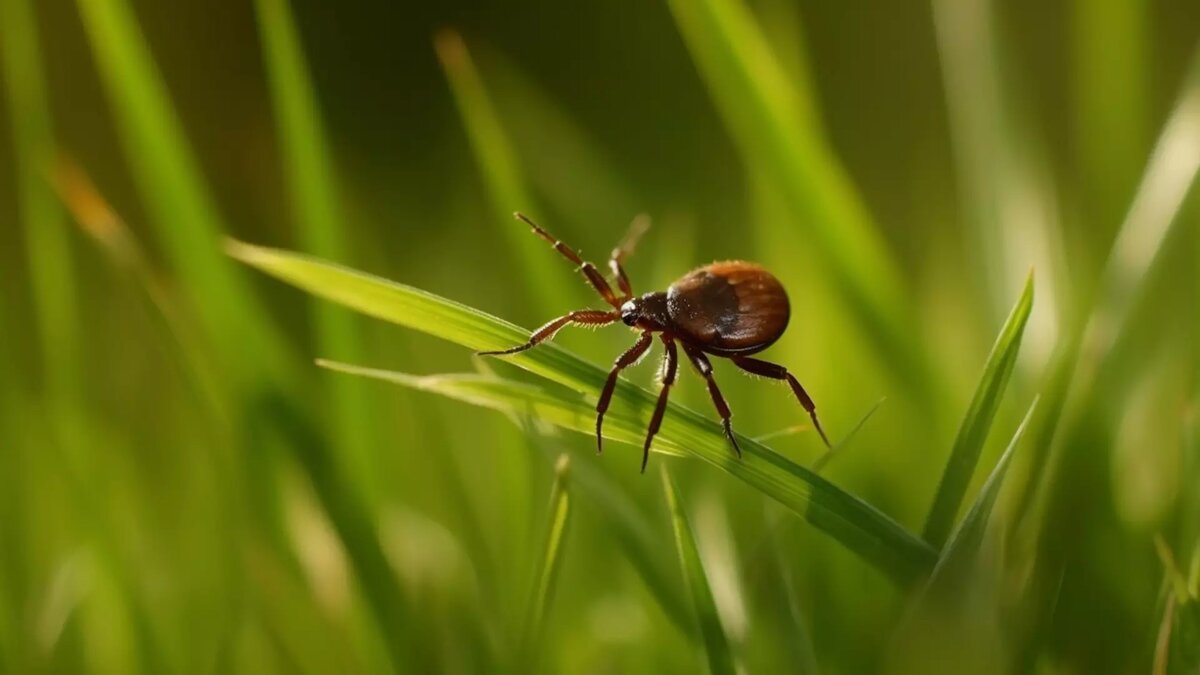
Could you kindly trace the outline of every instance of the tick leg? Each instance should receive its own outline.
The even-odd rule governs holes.
[[[613,250],[608,265],[616,279],[623,296],[623,300],[631,299],[634,295],[631,284],[622,266],[624,259],[632,253],[641,237],[649,227],[650,222],[648,217],[644,214],[639,214],[631,223],[629,230],[619,246]]]
[[[607,379],[597,404],[596,409],[597,414],[596,425],[597,453],[602,452],[602,439],[601,430],[604,416],[609,406],[619,373],[625,368],[637,362],[651,346],[653,338],[651,332],[644,332],[635,344],[616,359]]]
[[[618,313],[601,310],[579,310],[550,321],[534,332],[526,343],[506,350],[477,352],[478,355],[493,356],[513,354],[527,350],[546,340],[552,338],[560,329],[569,324],[598,326],[613,323],[621,317]]]
[[[774,379],[787,381],[801,404],[810,416],[817,431],[827,447],[832,447],[817,418],[815,404],[799,382],[784,366],[753,358],[733,356],[731,360],[739,367],[748,372]]]
[[[582,260],[578,253],[551,234],[522,213],[518,212],[513,216],[527,224],[533,229],[535,234],[553,245],[556,251],[576,265],[588,281],[608,304],[618,309],[622,303],[616,297],[611,287],[593,264]]]
[[[711,363],[705,354],[700,350],[684,342],[683,349],[700,375],[705,378],[713,402],[722,420],[722,425],[726,436],[739,458],[741,457],[741,451],[732,432],[730,419],[731,412],[714,378]]]
[[[645,472],[652,440],[659,430],[668,400],[670,389],[675,380],[678,360],[676,347],[673,339],[664,334],[660,336],[666,348],[663,365],[662,386],[656,406],[648,428],[647,435],[644,445],[641,472]]]

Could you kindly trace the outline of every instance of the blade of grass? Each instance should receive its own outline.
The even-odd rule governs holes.
[[[654,595],[666,616],[686,634],[690,631],[690,616],[679,588],[674,584],[661,560],[661,541],[649,523],[644,508],[603,472],[589,463],[580,463],[572,468],[572,483],[582,498],[593,500],[597,505],[612,538],[641,577],[648,590]]]
[[[1029,274],[1023,291],[1000,332],[985,365],[981,379],[958,433],[927,520],[924,535],[925,540],[937,548],[941,548],[951,530],[976,467],[981,452],[1017,358],[1024,329],[1032,308],[1034,291],[1033,274]]]
[[[714,674],[725,674],[732,675],[737,672],[728,640],[724,630],[700,556],[689,520],[679,500],[676,488],[667,470],[664,466],[661,471],[664,490],[671,516],[678,553],[684,578],[692,598],[704,643],[710,672]]]
[[[666,569],[660,562],[660,539],[651,524],[645,508],[599,466],[587,461],[571,465],[571,485],[581,499],[594,501],[608,535],[617,545],[642,578],[647,588],[657,599],[665,615],[686,634],[690,632],[690,617],[678,588],[672,584]],[[524,432],[540,442],[536,443],[550,461],[556,456],[548,435],[534,423],[536,419],[525,409],[519,414],[512,410],[507,416]],[[340,365],[318,359],[318,365],[336,370],[340,370]],[[478,369],[483,378],[498,377],[485,366]]]
[[[669,4],[685,41],[749,166],[757,167],[776,184],[794,215],[795,230],[779,231],[790,245],[812,245],[844,302],[871,341],[881,361],[918,394],[930,394],[930,367],[912,334],[908,298],[896,264],[881,239],[865,207],[822,131],[808,81],[788,79],[748,10],[737,0],[672,0]]]
[[[109,99],[135,183],[175,273],[179,274],[202,320],[205,337],[216,345],[224,362],[240,366],[230,373],[279,374],[284,367],[285,344],[255,300],[243,276],[219,254],[223,224],[173,108],[163,81],[127,0],[77,0],[77,5]]]
[[[520,649],[522,668],[534,672],[539,670],[539,657],[542,639],[545,633],[545,621],[550,609],[562,560],[563,544],[571,516],[571,500],[568,482],[570,467],[569,457],[565,454],[560,456],[555,466],[555,477],[550,496],[547,526],[538,576],[530,597]]]
[[[308,71],[300,38],[287,0],[256,0],[256,6],[263,47],[292,207],[303,249],[322,256],[343,259],[347,252],[335,190],[336,180],[317,99]],[[370,400],[362,383],[344,378],[328,378],[323,384],[328,389],[339,453],[345,457],[354,483],[364,487],[371,498],[378,493],[378,472],[372,470],[370,451],[374,445],[371,432],[375,427]],[[323,353],[349,360],[361,360],[362,347],[354,316],[345,309],[313,301],[310,308],[318,349]]]
[[[943,585],[953,582],[954,577],[962,575],[972,564],[982,543],[988,522],[1014,454],[1037,407],[1038,402],[1035,398],[968,512],[955,528],[947,541],[931,576],[925,592],[939,592]]]
[[[566,306],[570,298],[563,290],[562,278],[548,263],[555,262],[543,242],[529,234],[527,228],[511,221],[514,210],[532,213],[537,221],[536,203],[520,168],[520,162],[462,37],[456,31],[444,30],[435,37],[435,47],[467,132],[491,202],[492,223],[500,228],[503,239],[515,256],[522,271],[527,296],[533,299],[534,307],[547,311]],[[547,224],[552,233],[556,229]]]
[[[745,458],[737,460],[707,418],[677,405],[670,405],[659,437],[689,454],[702,459],[743,480],[790,507],[901,582],[907,582],[927,571],[934,557],[932,549],[877,510],[749,438],[739,439]],[[521,343],[528,332],[474,309],[425,292],[302,255],[230,241],[229,253],[246,263],[320,297],[352,307],[364,313],[456,343],[473,350],[494,350]],[[508,358],[513,364],[581,392],[598,392],[608,374],[552,343]],[[631,410],[651,411],[657,397],[644,389],[627,384],[618,388],[613,404]]]
[[[810,467],[814,473],[820,473],[824,468],[835,456],[839,456],[858,433],[884,402],[887,398],[881,398],[868,410],[850,430],[834,447],[827,450],[812,463]]]

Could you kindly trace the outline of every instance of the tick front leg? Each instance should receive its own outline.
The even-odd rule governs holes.
[[[817,418],[815,404],[799,382],[784,366],[753,358],[732,356],[731,360],[739,367],[748,372],[773,379],[787,381],[791,387],[795,395],[812,420],[815,428],[827,447],[832,447]]]
[[[569,324],[580,325],[591,325],[595,326],[606,325],[617,321],[620,317],[620,313],[600,310],[578,310],[551,321],[535,331],[526,343],[506,350],[477,352],[478,355],[487,356],[509,355],[527,350],[553,337],[560,329]]]
[[[610,286],[593,264],[582,259],[576,251],[555,237],[524,214],[517,212],[513,216],[530,226],[535,234],[552,245],[555,250],[576,266],[586,279],[608,304],[618,309],[621,303],[616,297]]]
[[[731,444],[737,455],[740,459],[742,453],[732,432],[731,425],[731,412],[715,380],[711,363],[705,354],[700,350],[684,342],[683,349],[700,375],[705,378],[712,400],[722,420],[722,424],[725,435]]]
[[[619,373],[627,367],[637,362],[651,346],[653,338],[652,333],[644,332],[633,346],[616,359],[607,379],[597,404],[596,409],[597,414],[596,425],[597,453],[602,452],[602,425],[604,416],[609,406]]]
[[[641,472],[644,473],[647,463],[652,442],[660,427],[668,400],[671,387],[675,381],[678,359],[676,346],[673,339],[664,334],[660,337],[666,349],[663,366],[662,386],[656,406],[648,428],[647,435],[644,445]]]

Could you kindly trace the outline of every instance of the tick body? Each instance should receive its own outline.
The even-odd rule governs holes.
[[[774,276],[757,264],[740,261],[719,262],[697,268],[673,283],[665,292],[651,292],[636,297],[622,265],[644,229],[636,224],[623,244],[613,251],[608,263],[620,295],[592,263],[583,261],[576,252],[519,212],[515,216],[532,227],[534,233],[552,244],[557,251],[575,264],[612,310],[575,310],[536,329],[526,343],[506,350],[480,353],[486,355],[507,355],[527,350],[549,339],[566,325],[606,325],[620,321],[640,333],[638,341],[615,360],[597,403],[596,437],[598,453],[602,447],[602,423],[620,372],[637,361],[649,350],[656,334],[665,347],[661,389],[645,440],[641,467],[644,472],[653,439],[660,426],[670,391],[676,377],[679,347],[706,383],[719,417],[725,435],[740,458],[741,452],[731,428],[731,412],[715,380],[709,355],[729,359],[738,367],[749,373],[787,382],[827,446],[829,442],[818,421],[814,403],[797,379],[783,366],[750,357],[775,343],[787,328],[791,310],[785,290]]]

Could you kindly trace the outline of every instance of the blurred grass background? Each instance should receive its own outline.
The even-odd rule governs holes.
[[[697,672],[1195,672],[1200,666],[1200,207],[1193,186],[1200,159],[1200,6],[1184,0],[1043,3],[976,0],[849,4],[766,0],[673,0],[664,4],[428,3],[185,0],[0,0],[0,670],[7,672]],[[661,289],[692,266],[724,257],[760,260],[781,276],[793,300],[792,328],[765,356],[790,366],[812,394],[836,442],[882,397],[887,399],[821,473],[946,553],[931,583],[900,584],[752,488],[696,462],[655,455],[672,477],[639,476],[637,450],[617,443],[596,458],[591,438],[424,393],[317,370],[315,356],[418,374],[479,371],[536,383],[501,362],[478,362],[464,348],[356,315],[255,275],[223,254],[223,237],[304,251],[430,291],[528,327],[598,300],[547,247],[510,218],[518,208],[599,262],[640,212],[655,224],[627,266],[638,291]],[[953,450],[972,503],[1036,395],[1040,404],[994,484],[996,505],[965,576],[949,573],[948,527],[968,506],[928,517]],[[963,424],[991,346],[1034,267],[1037,298],[994,423]],[[716,365],[740,433],[763,437],[805,421],[786,390]],[[566,332],[556,341],[602,367],[633,341],[626,331]],[[771,438],[772,448],[809,466],[823,449],[810,429]],[[711,417],[702,382],[683,366],[673,398]],[[975,467],[971,427],[986,435]],[[627,376],[651,384],[649,363]]]

